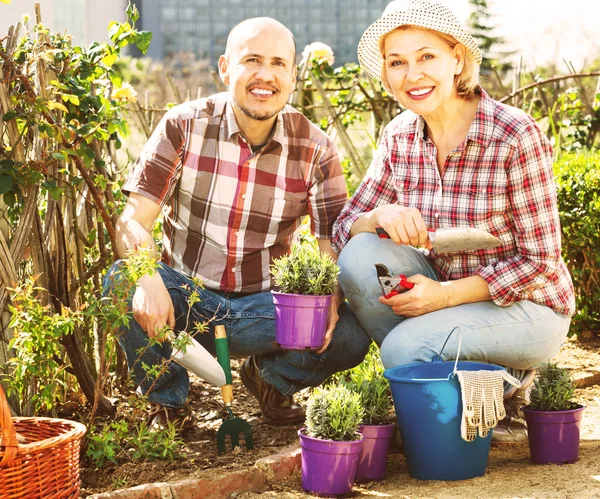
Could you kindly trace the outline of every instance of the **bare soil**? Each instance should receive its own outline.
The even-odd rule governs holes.
[[[484,477],[464,481],[450,482],[421,481],[410,478],[404,457],[399,450],[393,447],[389,458],[387,478],[382,482],[356,485],[350,497],[385,497],[417,499],[434,497],[455,498],[577,498],[600,497],[600,384],[576,390],[577,401],[586,404],[586,409],[582,425],[582,438],[579,461],[571,466],[535,465],[530,461],[528,445],[492,446],[487,472]],[[257,401],[242,386],[236,371],[233,375],[234,394],[236,398],[233,409],[235,415],[248,421],[253,430],[255,448],[251,452],[240,447],[221,456],[217,456],[216,433],[225,415],[220,397],[220,390],[197,379],[192,379],[190,401],[197,420],[196,428],[185,437],[185,444],[180,450],[180,457],[172,462],[160,461],[126,462],[117,466],[109,464],[97,470],[90,461],[82,460],[82,496],[153,482],[173,482],[186,479],[206,477],[251,466],[260,458],[276,453],[298,441],[297,432],[300,426],[273,427],[262,423]],[[600,367],[600,337],[587,340],[569,339],[554,360],[575,373],[590,367]],[[250,493],[239,495],[245,499],[258,497],[301,498],[315,497],[302,491],[299,473],[262,494]],[[308,394],[308,389],[296,395],[297,401],[305,404]]]

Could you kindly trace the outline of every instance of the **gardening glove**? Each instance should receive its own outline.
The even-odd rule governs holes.
[[[463,411],[461,421],[461,436],[465,441],[472,442],[478,435],[483,438],[487,436],[490,430],[496,426],[500,420],[506,416],[503,400],[504,392],[504,381],[514,386],[520,387],[520,381],[509,374],[505,370],[489,371],[491,370],[465,371],[457,370],[456,373],[461,389]]]

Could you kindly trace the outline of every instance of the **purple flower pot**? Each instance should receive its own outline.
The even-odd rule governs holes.
[[[388,454],[391,438],[394,432],[395,425],[389,424],[387,425],[364,425],[360,426],[359,430],[365,438],[360,456],[356,477],[356,481],[382,481],[385,475]]]
[[[275,308],[276,341],[283,349],[294,350],[318,350],[324,343],[328,314],[332,298],[332,295],[319,296],[290,294],[272,291]]]
[[[326,440],[309,437],[305,433],[305,428],[298,430],[302,452],[302,488],[307,491],[330,496],[343,495],[349,493],[355,480],[358,463],[364,439],[352,441],[340,441]]]
[[[535,411],[524,407],[524,415],[527,423],[530,452],[531,459],[536,463],[541,464],[553,463],[558,464],[573,463],[578,461],[580,436],[580,424],[585,406],[580,406],[575,409],[564,411]]]

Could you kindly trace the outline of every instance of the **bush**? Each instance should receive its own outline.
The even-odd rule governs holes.
[[[284,293],[307,295],[330,295],[335,293],[339,268],[333,260],[330,255],[321,252],[309,243],[292,245],[291,253],[274,260],[271,269],[277,291]]]
[[[563,154],[555,164],[555,173],[557,185],[558,206],[562,229],[562,253],[573,279],[575,288],[577,313],[573,318],[571,330],[575,335],[587,331],[600,332],[600,260],[600,235],[598,228],[600,221],[600,172],[597,165],[600,164],[600,151],[583,152]]]
[[[575,388],[569,372],[553,363],[548,362],[540,365],[531,393],[531,402],[527,407],[532,410],[541,411],[557,411],[576,409],[579,405],[573,400]]]
[[[309,399],[307,408],[306,421],[307,435],[314,438],[339,441],[350,441],[359,439],[358,427],[362,422],[364,410],[361,404],[359,395],[350,391],[342,385],[319,388],[314,390]]]

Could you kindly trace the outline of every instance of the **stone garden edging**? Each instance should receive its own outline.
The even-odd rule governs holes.
[[[159,483],[147,484],[125,489],[88,496],[88,499],[225,499],[235,493],[239,494],[245,492],[259,492],[267,487],[270,483],[281,481],[292,475],[295,470],[300,470],[301,464],[301,450],[298,444],[285,449],[280,453],[257,460],[254,465],[243,470],[226,473],[216,478],[206,478],[190,479],[172,483]]]

